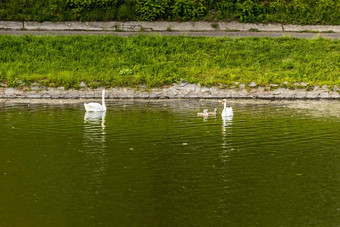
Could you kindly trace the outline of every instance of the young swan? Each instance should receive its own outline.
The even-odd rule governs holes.
[[[217,112],[217,110],[215,107],[214,112],[208,112],[208,116],[216,116]]]
[[[233,116],[233,111],[232,107],[226,107],[226,99],[223,99],[222,104],[224,104],[224,108],[221,115],[223,117]]]
[[[204,109],[203,112],[204,113],[197,113],[197,116],[201,116],[205,117],[209,116],[208,109]]]
[[[105,89],[103,89],[102,92],[102,105],[98,103],[87,103],[89,104],[84,103],[85,110],[88,112],[104,112],[106,111],[105,98]]]

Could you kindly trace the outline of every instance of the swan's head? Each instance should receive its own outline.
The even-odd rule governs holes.
[[[204,109],[203,112],[204,113],[208,113],[208,109]]]
[[[222,104],[226,103],[226,99],[223,99],[222,102]]]

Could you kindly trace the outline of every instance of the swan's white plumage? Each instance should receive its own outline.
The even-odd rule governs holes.
[[[233,111],[232,107],[226,107],[226,99],[223,99],[224,108],[221,115],[223,117],[233,116]]]
[[[101,112],[106,110],[101,104],[97,103],[87,103],[89,104],[84,103],[85,108],[87,112]]]
[[[96,103],[87,103],[89,104],[84,103],[85,110],[88,112],[102,112],[106,111],[105,98],[105,89],[103,89],[102,92],[102,104]]]

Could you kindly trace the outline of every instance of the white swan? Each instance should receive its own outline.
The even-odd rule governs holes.
[[[232,107],[226,107],[226,99],[223,99],[222,104],[224,104],[224,108],[221,115],[223,117],[233,116],[233,111]]]
[[[105,100],[105,89],[103,89],[102,92],[102,105],[98,103],[87,103],[89,104],[84,103],[85,109],[88,112],[104,112],[106,111]]]

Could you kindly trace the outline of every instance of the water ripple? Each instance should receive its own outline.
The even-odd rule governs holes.
[[[4,182],[2,192],[3,197],[2,204],[7,204],[4,217],[9,224],[11,220],[28,220],[37,216],[36,223],[62,223],[67,212],[74,225],[97,225],[100,221],[104,225],[144,225],[205,226],[224,226],[237,223],[241,226],[252,226],[257,224],[286,226],[322,223],[326,226],[337,226],[339,201],[339,131],[340,122],[334,111],[326,111],[323,115],[317,114],[300,104],[285,103],[268,103],[253,101],[229,101],[236,115],[231,119],[221,119],[222,104],[218,101],[183,100],[171,101],[137,101],[125,100],[109,102],[107,113],[86,114],[81,103],[64,105],[32,104],[0,104],[0,178]],[[205,118],[197,117],[197,111],[218,109],[217,117]],[[50,210],[41,210],[39,217],[30,211],[49,206]],[[21,204],[20,213],[16,206],[9,204]]]

